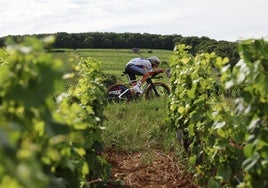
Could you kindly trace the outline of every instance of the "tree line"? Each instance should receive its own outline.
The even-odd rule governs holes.
[[[39,38],[43,38],[49,35],[53,35],[57,38],[52,48],[66,48],[70,49],[93,48],[114,48],[118,49],[131,48],[161,49],[172,50],[178,44],[185,44],[192,47],[189,51],[192,55],[203,52],[209,52],[207,53],[215,52],[219,56],[224,57],[228,57],[231,64],[235,64],[239,60],[239,55],[237,49],[237,42],[221,41],[214,40],[207,37],[198,37],[196,36],[184,37],[178,34],[166,35],[143,33],[125,33],[103,32],[72,33],[59,32],[52,34],[44,34],[30,35]],[[22,38],[28,35],[18,35],[14,36],[8,36],[0,38],[0,46],[5,46],[5,41],[7,37],[12,37],[15,41],[19,41]]]

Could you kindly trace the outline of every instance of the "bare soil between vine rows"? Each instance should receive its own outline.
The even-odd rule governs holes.
[[[176,160],[173,154],[167,154],[160,151],[155,150],[151,152],[149,156],[145,156],[140,152],[132,153],[130,154],[121,152],[117,152],[113,150],[106,150],[106,159],[112,166],[111,176],[111,180],[107,187],[110,188],[199,188],[194,183],[192,177],[187,173],[182,164],[180,165]]]

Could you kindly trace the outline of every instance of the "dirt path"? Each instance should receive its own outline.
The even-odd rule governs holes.
[[[193,184],[192,177],[184,173],[185,171],[182,165],[176,163],[172,154],[165,154],[159,151],[153,151],[147,154],[137,153],[132,154],[120,153],[116,152],[112,150],[108,150],[106,153],[106,158],[109,163],[113,165],[111,177],[113,181],[106,187],[113,188],[131,188],[193,188],[197,188],[197,186]]]

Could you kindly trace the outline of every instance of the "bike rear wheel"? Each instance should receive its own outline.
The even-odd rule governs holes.
[[[145,91],[145,98],[148,99],[152,99],[158,97],[168,97],[170,94],[170,90],[169,86],[161,82],[154,82],[152,86],[152,84],[150,85],[149,86]],[[154,89],[155,87],[155,91]]]
[[[107,92],[107,96],[108,102],[114,102],[127,101],[131,98],[131,94],[129,88],[127,86],[120,84],[115,84],[108,88]],[[120,98],[119,96],[123,93],[124,93]]]

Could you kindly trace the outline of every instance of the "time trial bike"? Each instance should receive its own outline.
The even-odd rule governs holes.
[[[109,87],[107,91],[108,101],[111,102],[130,101],[134,99],[138,99],[142,97],[145,97],[145,99],[152,99],[158,97],[162,97],[166,96],[166,97],[170,95],[170,89],[168,85],[164,83],[159,81],[155,81],[157,78],[158,80],[165,77],[158,75],[161,73],[156,73],[149,77],[143,85],[141,89],[143,93],[132,95],[130,90],[131,88],[131,83],[130,79],[127,73],[123,72],[122,76],[127,76],[129,82],[125,83],[118,83],[113,85]],[[166,72],[167,77],[169,77],[170,73],[170,69],[167,69]]]

